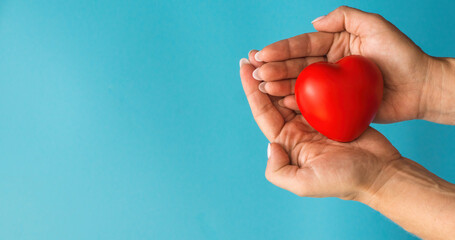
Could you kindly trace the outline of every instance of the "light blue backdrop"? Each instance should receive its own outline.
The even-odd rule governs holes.
[[[2,0],[0,4],[0,239],[372,239],[415,239],[410,235],[378,213],[359,203],[332,199],[299,198],[268,183],[264,176],[267,141],[255,124],[243,93],[238,73],[238,60],[253,48],[260,48],[272,42],[305,32],[313,31],[311,20],[345,4],[382,14],[407,34],[429,54],[455,57],[453,2],[383,0],[379,1],[160,1],[36,1]],[[455,182],[454,128],[421,121],[412,121],[390,125],[375,125],[404,155],[417,161],[438,175],[450,181]]]

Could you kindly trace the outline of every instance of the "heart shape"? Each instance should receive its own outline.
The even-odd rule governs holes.
[[[352,55],[343,58],[336,63],[322,62],[313,63],[304,69],[298,76],[295,87],[295,95],[298,106],[303,116],[313,128],[330,139],[342,142],[349,142],[359,137],[368,127],[373,120],[380,105],[382,99],[383,89],[383,81],[381,72],[374,62],[364,57],[356,55]]]

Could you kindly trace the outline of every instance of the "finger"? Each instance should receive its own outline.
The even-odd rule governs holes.
[[[252,73],[255,68],[245,59],[241,60],[240,74],[244,91],[247,97],[254,118],[260,128],[269,141],[273,141],[279,133],[281,129],[284,124],[284,119],[280,113],[271,101],[267,94],[261,92],[258,88],[259,82],[252,77]]]
[[[312,22],[315,29],[319,31],[330,32],[339,32],[346,31],[353,34],[361,37],[373,31],[381,31],[382,27],[386,26],[387,21],[378,14],[369,13],[353,8],[345,6],[341,6],[327,15],[316,19]]]
[[[251,64],[257,68],[263,65],[264,64],[263,62],[259,62],[256,60],[255,59],[255,54],[259,51],[254,49],[252,50],[248,53],[248,58]]]
[[[287,80],[276,81],[270,82],[264,82],[260,83],[259,88],[262,92],[266,93],[273,96],[286,96],[294,94],[294,90],[296,79],[289,79]]]
[[[285,150],[280,144],[276,143],[270,143],[268,146],[267,152],[268,156],[268,161],[266,169],[266,176],[268,173],[272,175],[279,170],[284,167],[291,164],[291,161],[289,157],[287,152]]]
[[[255,55],[256,60],[267,62],[281,61],[294,58],[298,58],[312,56],[322,56],[326,55],[330,48],[332,44],[333,40],[333,33],[316,32],[311,33],[307,33],[286,39],[273,43],[265,47]]]
[[[295,95],[289,95],[278,101],[278,103],[279,105],[287,108],[292,110],[299,111],[299,109],[296,100]]]
[[[304,180],[311,180],[313,179],[311,170],[307,168],[300,168],[296,165],[292,165],[288,154],[283,148],[283,147],[276,143],[270,143],[268,147],[268,157],[269,157],[265,173],[266,179],[275,185],[281,188],[285,189],[294,193],[300,196],[304,196],[308,194],[308,183]]]
[[[281,98],[282,97],[270,96],[270,98],[272,102],[283,117],[285,122],[287,122],[291,120],[296,116],[296,112],[290,109],[279,105],[278,102]]]
[[[272,62],[266,63],[260,67],[256,69],[253,73],[253,77],[257,80],[272,81],[287,79],[292,78],[296,78],[304,68],[311,64],[316,62],[325,61],[325,57],[306,57],[304,58],[299,58],[276,62]]]

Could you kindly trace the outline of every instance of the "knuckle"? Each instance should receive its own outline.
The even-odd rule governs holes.
[[[302,42],[306,43],[305,49],[306,49],[305,55],[308,56],[311,54],[312,48],[312,42],[309,34],[304,34],[304,39],[303,37]]]
[[[348,10],[349,9],[351,9],[349,7],[345,5],[340,5],[342,6],[339,6],[336,10],[344,12]]]

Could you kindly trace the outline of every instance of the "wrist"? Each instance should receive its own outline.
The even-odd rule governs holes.
[[[369,206],[374,208],[373,206],[378,200],[382,194],[383,191],[390,185],[392,185],[398,181],[398,175],[400,171],[400,167],[406,159],[400,156],[399,158],[392,160],[388,161],[380,171],[374,179],[372,183],[360,189],[359,190],[357,196],[355,200],[363,203]]]
[[[430,172],[418,163],[404,157],[399,157],[401,158],[391,161],[390,160],[378,175],[373,183],[369,187],[362,190],[356,200],[365,204],[375,209],[380,209],[382,203],[402,194],[410,196],[415,194],[411,192],[417,189],[425,191],[430,191],[444,193],[448,193],[452,196],[455,196],[455,185],[442,179]]]
[[[357,200],[365,204],[378,211],[408,231],[424,239],[446,239],[450,236],[455,236],[455,220],[453,217],[455,214],[455,185],[448,182],[436,176],[417,163],[406,158],[402,158],[392,162],[379,174],[377,179],[371,187],[362,192]]]
[[[433,122],[445,124],[455,124],[455,59],[451,58],[437,58],[428,56],[427,67],[427,72],[422,89],[419,113],[421,119]]]

